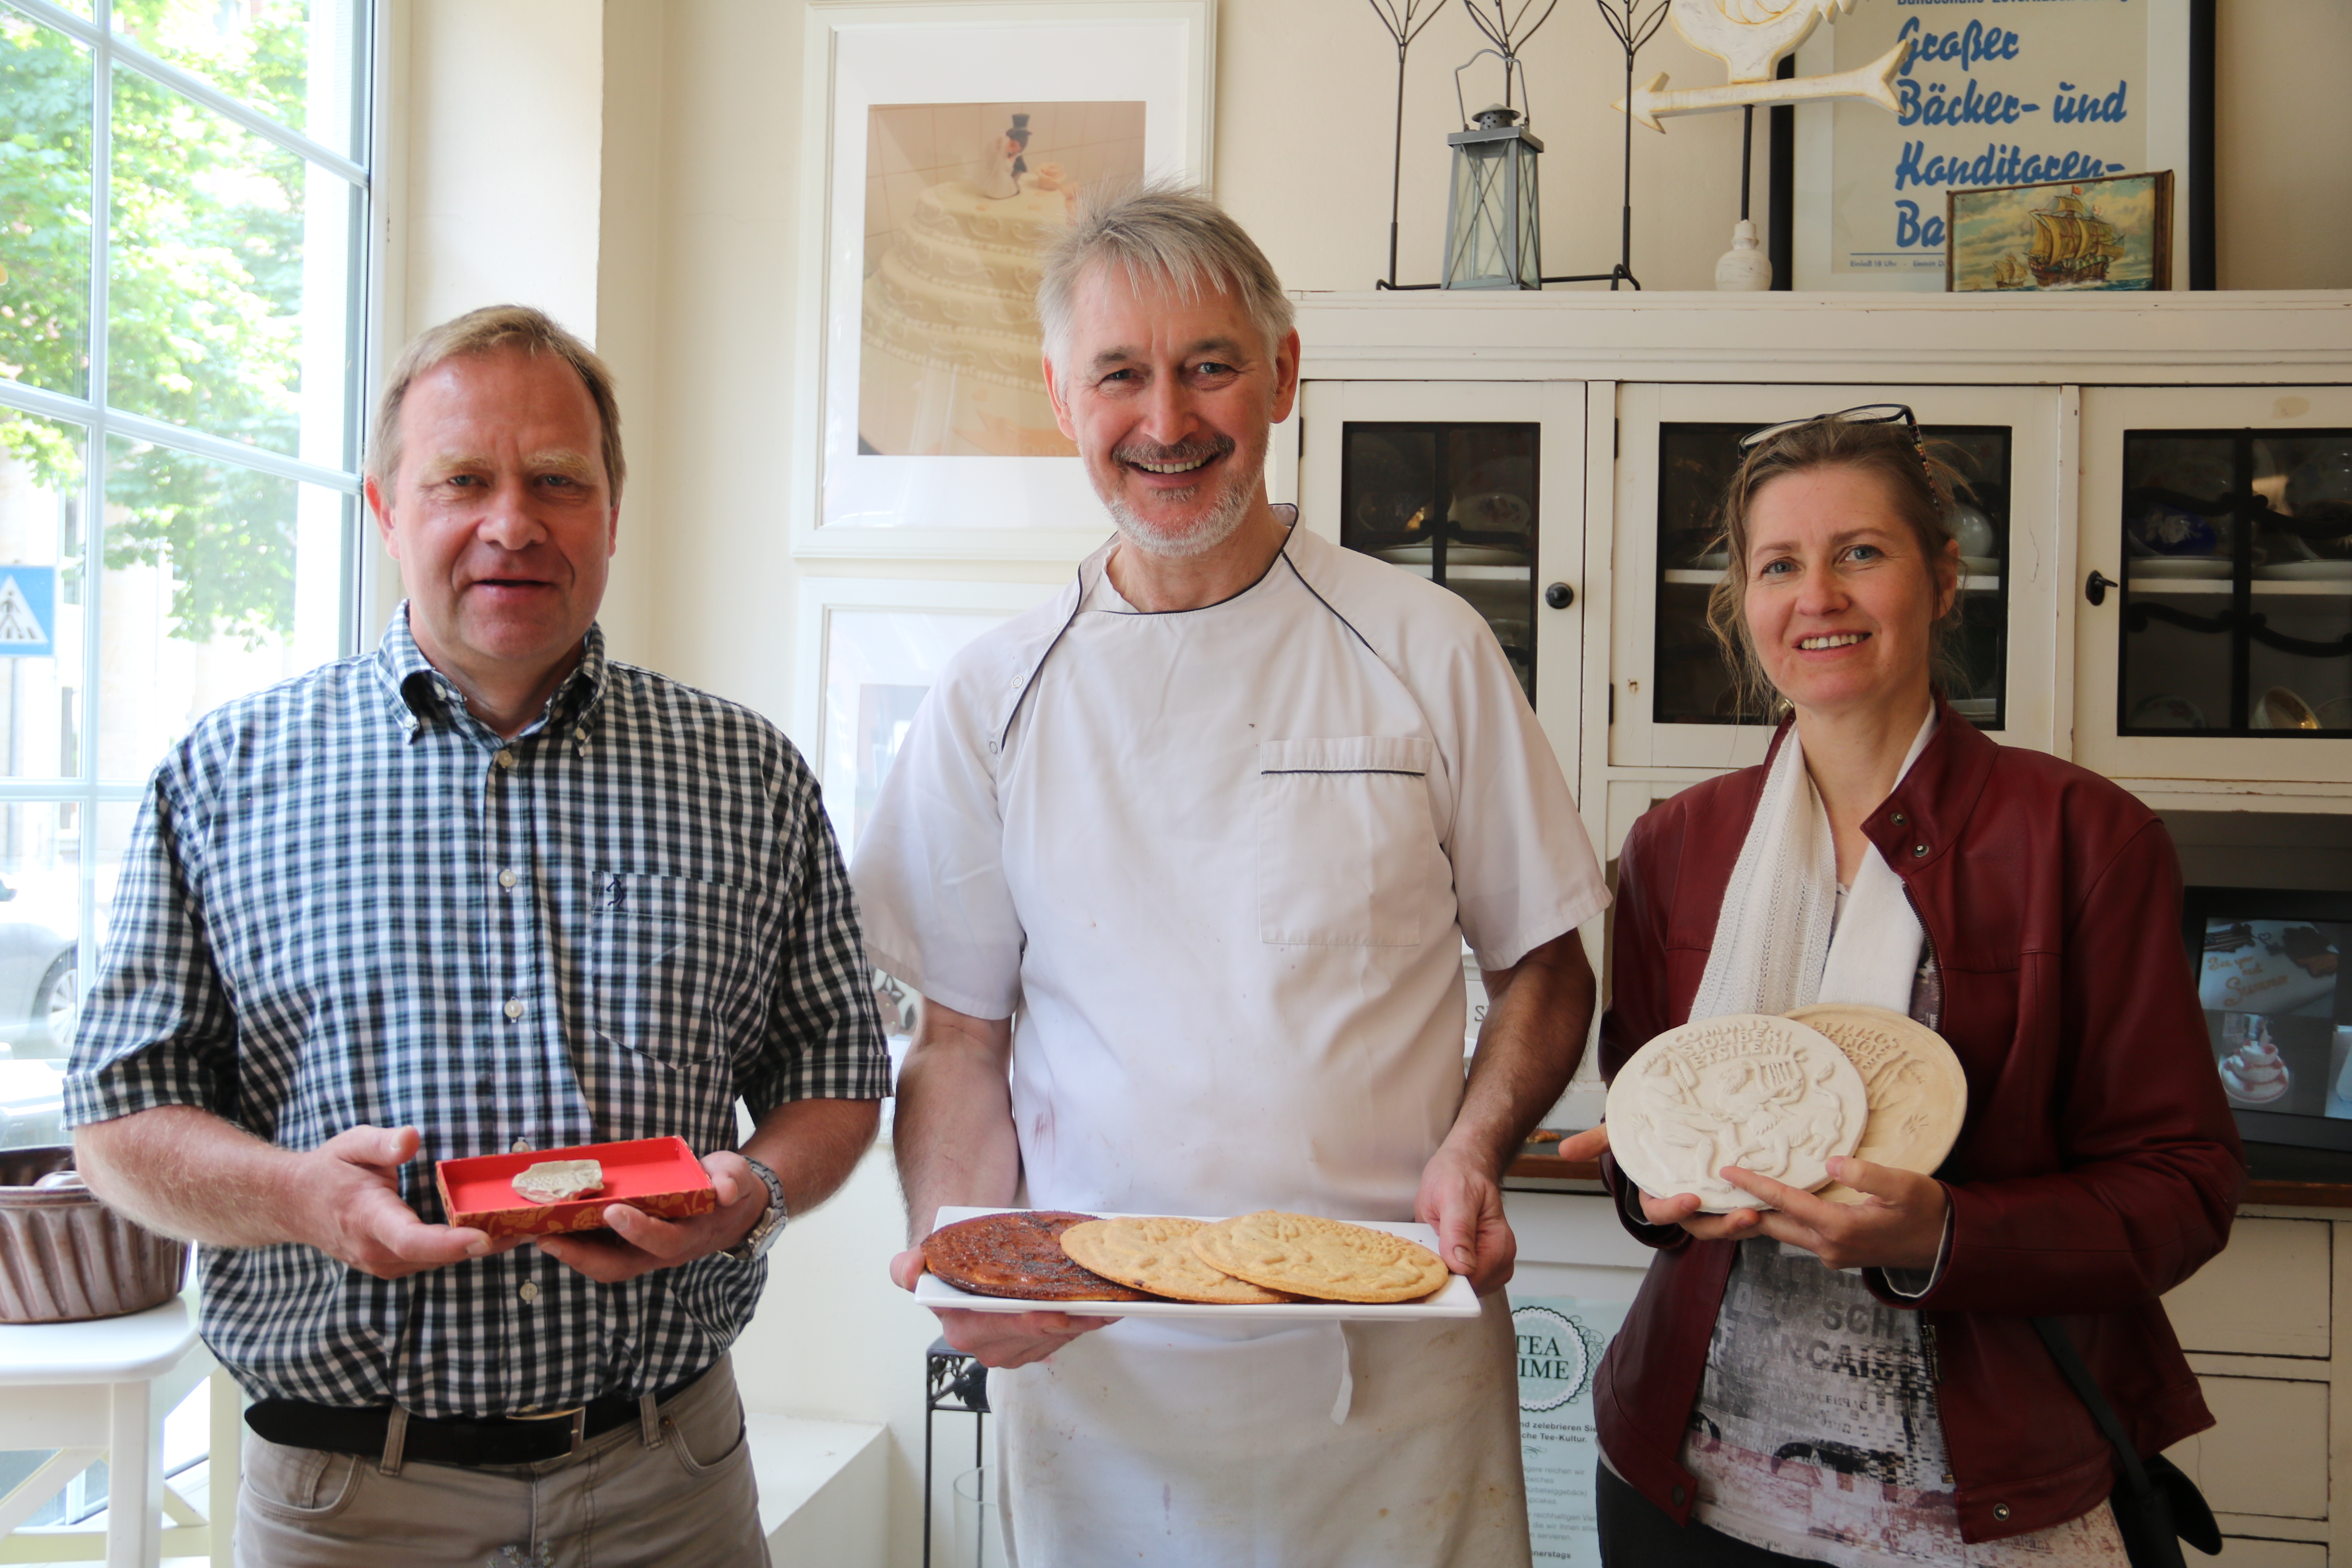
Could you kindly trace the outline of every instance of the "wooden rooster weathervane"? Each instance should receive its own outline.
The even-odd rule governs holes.
[[[1663,117],[1784,102],[1844,97],[1863,98],[1895,113],[1899,110],[1893,82],[1910,55],[1911,42],[1905,38],[1875,62],[1853,70],[1820,77],[1774,79],[1778,62],[1799,47],[1821,21],[1852,10],[1857,0],[1671,0],[1669,16],[1676,31],[1694,47],[1724,60],[1729,76],[1727,85],[1666,90],[1667,74],[1659,73],[1613,105],[1650,129],[1664,132]]]

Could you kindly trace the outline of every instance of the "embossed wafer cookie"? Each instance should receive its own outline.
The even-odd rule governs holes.
[[[1864,1131],[1868,1104],[1862,1075],[1843,1052],[1823,1034],[1805,1025],[1780,1016],[1739,1013],[1684,1025],[1654,1037],[1627,1061],[1612,1082],[1606,1106],[1612,1153],[1643,1191],[1657,1197],[1695,1193],[1706,1213],[1769,1206],[1717,1174],[1725,1166],[1737,1166],[1809,1192],[1828,1181],[1827,1160],[1853,1152]]]
[[[1387,1232],[1317,1216],[1276,1211],[1261,1211],[1205,1226],[1192,1237],[1192,1249],[1214,1268],[1268,1289],[1321,1300],[1381,1303],[1420,1300],[1444,1287],[1449,1273],[1435,1252]]]
[[[1094,1216],[1057,1211],[1013,1211],[976,1216],[940,1227],[925,1239],[921,1248],[927,1268],[951,1286],[974,1294],[1017,1299],[1060,1301],[1144,1300],[1144,1294],[1084,1268],[1063,1251],[1059,1237],[1064,1231]]]
[[[1291,1296],[1264,1288],[1211,1267],[1191,1247],[1190,1238],[1204,1226],[1201,1220],[1177,1217],[1129,1217],[1086,1222],[1065,1230],[1059,1238],[1066,1255],[1092,1272],[1153,1294],[1184,1301],[1239,1305],[1277,1304],[1293,1300]]]
[[[1940,1036],[1907,1016],[1886,1009],[1855,1004],[1822,1004],[1792,1011],[1788,1016],[1824,1034],[1839,1047],[1862,1074],[1868,1101],[1867,1125],[1853,1155],[1874,1163],[1926,1174],[1937,1170],[1957,1142],[1967,1111],[1968,1084],[1960,1061]],[[1834,1202],[1858,1203],[1866,1195],[1842,1184],[1831,1183],[1816,1194]]]
[[[594,1194],[606,1184],[601,1162],[591,1159],[539,1162],[511,1178],[510,1185],[517,1195],[532,1204],[551,1205]]]

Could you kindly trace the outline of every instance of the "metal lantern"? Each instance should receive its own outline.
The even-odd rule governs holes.
[[[1537,158],[1544,144],[1521,123],[1518,110],[1494,104],[1475,115],[1475,127],[1447,135],[1454,155],[1447,218],[1447,239],[1443,288],[1540,289],[1541,278]]]

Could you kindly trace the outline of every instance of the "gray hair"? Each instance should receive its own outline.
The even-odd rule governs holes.
[[[1045,257],[1036,299],[1046,353],[1059,365],[1066,352],[1079,286],[1098,263],[1118,266],[1133,287],[1161,286],[1190,304],[1210,291],[1234,296],[1272,352],[1293,328],[1294,307],[1263,252],[1234,219],[1207,196],[1180,184],[1162,182],[1082,198],[1071,226]]]
[[[618,408],[611,372],[587,344],[535,307],[501,305],[478,309],[424,331],[405,347],[389,373],[373,423],[366,461],[366,475],[385,486],[396,480],[403,443],[401,411],[407,392],[417,378],[452,358],[518,349],[530,355],[548,352],[566,361],[579,376],[597,412],[602,437],[602,456],[613,496],[619,497],[625,475]]]

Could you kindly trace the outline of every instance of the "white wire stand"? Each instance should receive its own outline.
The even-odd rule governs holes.
[[[56,1449],[54,1456],[0,1501],[0,1563],[89,1560],[99,1537],[89,1530],[19,1528],[80,1473],[101,1459],[109,1464],[103,1562],[110,1568],[157,1568],[163,1555],[208,1557],[217,1568],[227,1568],[239,1471],[239,1393],[198,1341],[194,1313],[177,1299],[142,1313],[89,1322],[0,1326],[0,1449]],[[212,1376],[209,1521],[166,1484],[162,1473],[162,1420],[205,1377]]]

